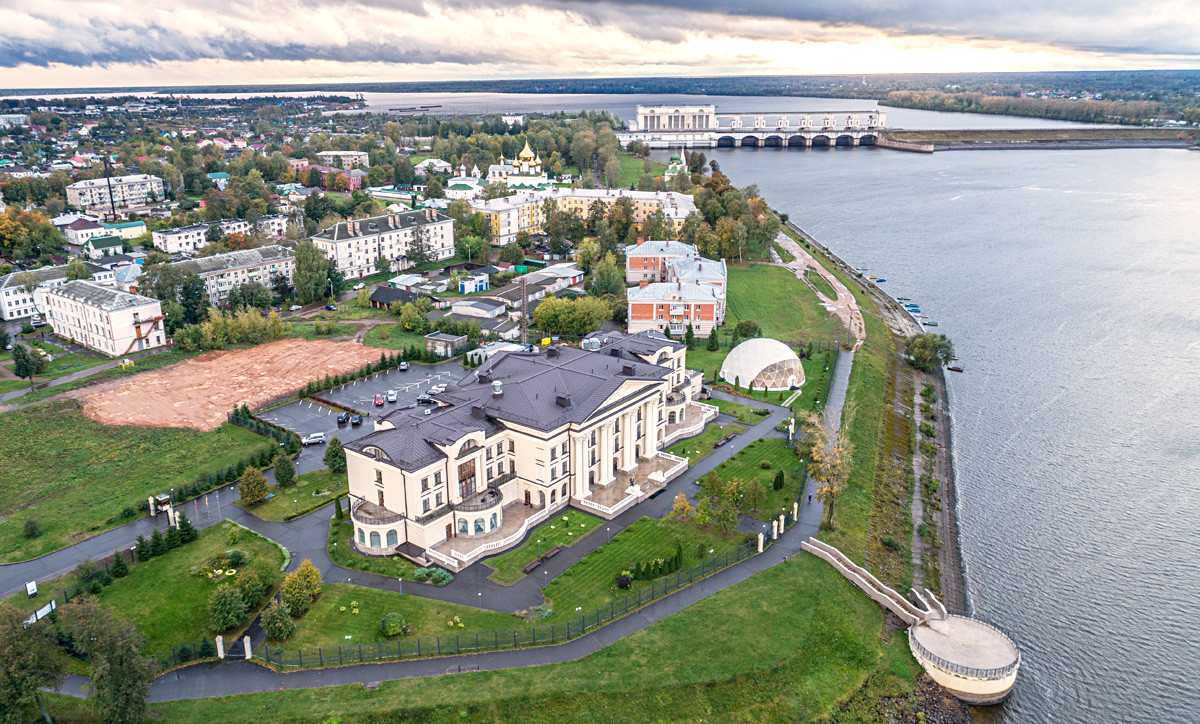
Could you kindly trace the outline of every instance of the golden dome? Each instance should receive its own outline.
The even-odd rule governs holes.
[[[525,146],[519,155],[519,159],[523,161],[531,161],[535,158],[535,154],[532,150],[527,139]]]

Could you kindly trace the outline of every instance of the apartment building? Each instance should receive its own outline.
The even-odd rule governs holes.
[[[25,318],[45,312],[45,292],[68,282],[65,265],[38,268],[28,272],[35,286],[32,294],[25,288],[25,272],[14,272],[0,276],[0,320],[8,321]],[[92,274],[91,281],[104,285],[112,285],[114,281],[114,272],[101,266],[84,261],[85,266]]]
[[[628,316],[628,329],[631,334],[648,330],[669,331],[673,334],[684,334],[690,323],[696,337],[708,337],[715,327],[723,323],[725,310],[725,297],[723,289],[709,284],[674,282],[647,283],[627,290]]]
[[[259,217],[255,223],[255,228],[262,231],[271,241],[280,241],[286,237],[289,220],[288,214],[273,214]]]
[[[132,174],[124,176],[84,180],[66,186],[67,204],[81,211],[99,214],[108,214],[115,210],[118,214],[151,205],[164,198],[164,185],[162,179],[146,174]]]
[[[355,151],[323,151],[316,154],[322,164],[333,167],[339,167],[345,170],[349,170],[360,167],[365,168],[369,167],[369,156],[367,152]]]
[[[667,240],[652,240],[644,241],[639,239],[636,245],[626,246],[626,283],[639,283],[643,281],[660,282],[666,281],[668,262],[677,259],[683,260],[700,258],[696,246],[677,241]]]
[[[350,280],[377,273],[376,261],[381,255],[389,261],[391,271],[401,271],[413,266],[408,257],[408,252],[416,234],[422,234],[432,259],[441,261],[452,257],[454,253],[453,219],[442,212],[432,209],[420,209],[407,212],[395,213],[339,223],[310,237],[313,243],[327,258],[334,260],[338,269]]]
[[[165,346],[167,342],[160,301],[143,296],[124,292],[86,280],[75,280],[50,289],[45,294],[47,317],[57,336],[68,339],[111,357],[117,357],[134,352]]]
[[[282,275],[291,281],[295,267],[294,252],[283,246],[274,245],[175,262],[173,266],[195,273],[204,280],[210,301],[213,305],[223,303],[227,298],[231,288],[250,282],[257,282],[270,287],[275,276]]]
[[[210,227],[219,226],[224,235],[239,233],[249,234],[251,228],[250,223],[243,219],[223,219],[217,221],[203,222],[187,226],[152,232],[152,242],[157,249],[170,254],[179,253],[193,253],[207,243],[206,235]]]
[[[492,230],[492,244],[506,245],[515,241],[518,232],[542,233],[545,220],[544,202],[551,199],[560,211],[572,212],[586,218],[593,204],[599,203],[606,214],[620,198],[628,198],[632,204],[633,222],[640,225],[655,212],[662,211],[668,224],[674,229],[680,229],[687,215],[697,209],[690,195],[674,192],[649,192],[626,189],[579,189],[557,188],[521,193],[507,197],[471,203],[472,209],[485,215],[489,220]]]

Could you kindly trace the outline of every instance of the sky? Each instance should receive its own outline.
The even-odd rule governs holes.
[[[744,0],[442,0],[36,0],[0,0],[0,88],[63,88],[82,87],[611,76],[810,74],[1200,68],[1200,0],[884,0],[827,0],[751,2]]]

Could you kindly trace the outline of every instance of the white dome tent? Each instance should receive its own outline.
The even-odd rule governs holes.
[[[732,350],[723,362],[720,373],[722,379],[737,386],[771,391],[784,390],[803,385],[805,379],[802,364],[797,354],[781,341],[767,338],[746,339]]]

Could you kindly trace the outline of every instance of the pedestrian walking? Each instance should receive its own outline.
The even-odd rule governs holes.
[[[808,502],[811,503],[812,501],[812,494],[809,494],[808,497]]]

